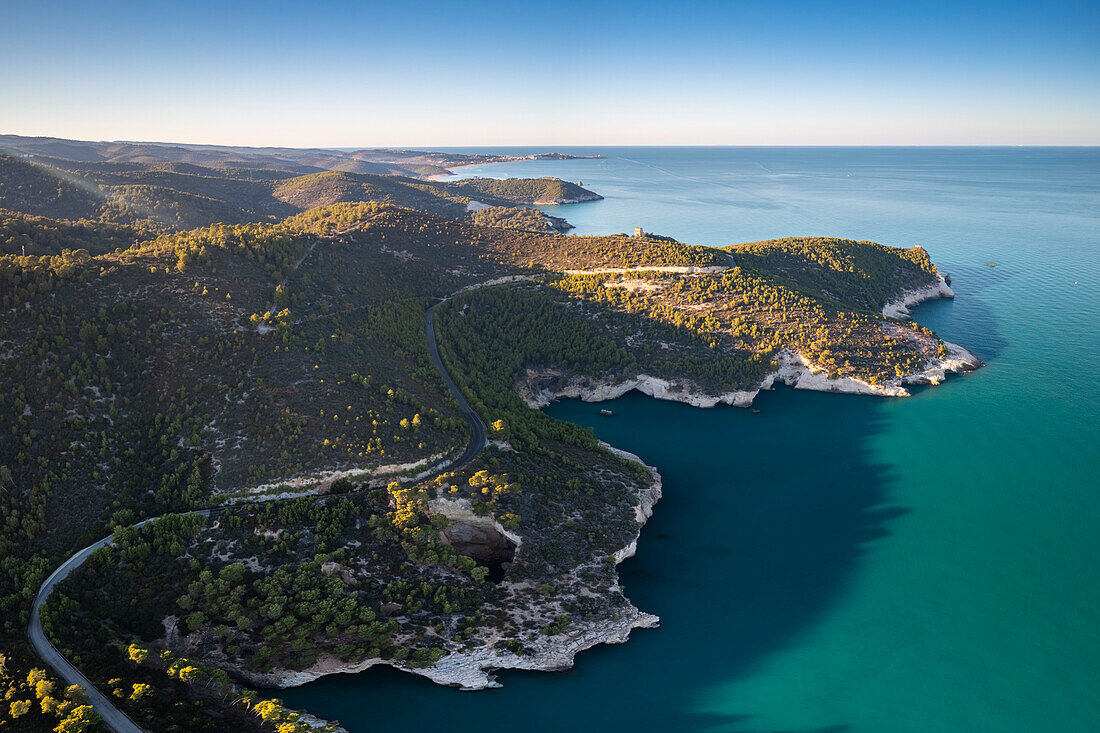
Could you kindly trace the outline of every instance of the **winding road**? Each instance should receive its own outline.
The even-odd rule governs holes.
[[[431,358],[451,394],[457,402],[461,411],[469,424],[471,431],[470,440],[465,451],[447,470],[452,470],[468,464],[487,444],[487,432],[485,424],[481,418],[468,402],[444,366],[439,353],[434,323],[434,310],[448,299],[443,299],[429,307],[426,312],[426,331]]]
[[[46,579],[33,600],[27,634],[31,646],[41,659],[69,684],[77,684],[83,687],[93,708],[100,714],[106,726],[116,733],[141,733],[142,729],[91,684],[89,680],[61,654],[45,635],[41,621],[41,609],[57,584],[64,580],[96,550],[112,544],[113,535],[102,539],[72,555]],[[483,421],[464,396],[444,366],[439,353],[434,321],[435,309],[454,295],[441,299],[427,309],[425,316],[425,328],[431,357],[445,384],[470,426],[471,435],[465,451],[453,462],[444,464],[427,476],[416,479],[405,479],[406,482],[420,482],[443,473],[463,467],[473,460],[487,444],[487,431]],[[223,506],[194,512],[208,517],[218,515],[229,506]],[[150,517],[132,526],[139,527],[155,519]]]
[[[70,685],[77,684],[84,688],[90,703],[102,718],[106,726],[117,733],[139,733],[143,730],[116,707],[81,674],[54,646],[45,635],[41,622],[40,612],[42,606],[52,592],[55,585],[65,579],[73,570],[81,565],[95,550],[111,544],[114,536],[109,536],[85,548],[69,558],[49,576],[39,589],[33,602],[27,633],[30,644],[39,657]]]

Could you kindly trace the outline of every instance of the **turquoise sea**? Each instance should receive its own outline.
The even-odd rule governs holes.
[[[1100,148],[605,148],[564,150],[607,159],[516,163],[461,169],[462,176],[560,176],[602,193],[606,201],[548,208],[572,221],[580,234],[630,231],[636,226],[696,243],[720,245],[790,235],[830,235],[927,248],[942,271],[950,272],[958,299],[921,305],[914,318],[984,358],[987,367],[901,400],[776,390],[758,398],[759,415],[733,407],[702,410],[632,395],[602,406],[566,401],[548,409],[556,417],[592,426],[602,439],[639,455],[664,475],[664,497],[643,533],[637,555],[620,568],[628,595],[638,607],[662,617],[659,630],[637,630],[626,645],[601,647],[579,655],[575,670],[555,674],[502,672],[503,689],[465,694],[389,668],[330,678],[280,694],[288,703],[340,721],[352,732],[382,730],[645,731],[1060,732],[1100,731]]]

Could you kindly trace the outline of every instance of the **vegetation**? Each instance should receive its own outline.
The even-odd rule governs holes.
[[[275,197],[303,210],[343,202],[369,201],[394,204],[447,216],[461,216],[466,210],[466,201],[453,195],[445,186],[401,177],[350,173],[339,171],[327,171],[281,181],[274,189]]]
[[[350,151],[305,149],[300,150],[221,147],[216,148],[117,142],[94,142],[0,134],[0,151],[48,162],[79,162],[87,168],[117,167],[123,169],[145,167],[175,172],[259,179],[268,179],[333,170],[360,173],[424,177],[448,173],[448,167],[483,164],[508,161],[545,159],[564,160],[579,157],[557,153],[548,153],[522,156],[383,149],[369,149]]]
[[[772,369],[772,359],[781,348],[798,353],[834,377],[849,376],[877,384],[917,370],[940,348],[938,338],[921,348],[914,348],[914,341],[884,330],[881,316],[858,310],[837,308],[836,299],[819,294],[816,298],[791,289],[770,278],[753,275],[737,266],[721,273],[673,278],[659,273],[624,276],[575,276],[558,280],[552,286],[590,302],[608,306],[614,315],[601,311],[596,317],[606,322],[624,341],[631,340],[639,349],[651,351],[650,359],[642,359],[644,373],[669,378],[690,374],[692,380],[711,393],[750,388]],[[701,346],[723,355],[722,359],[709,358]],[[654,343],[661,345],[660,351],[652,353]],[[915,328],[915,333],[925,336],[929,333]]]
[[[470,218],[473,223],[479,226],[488,226],[521,230],[525,231],[545,233],[552,231],[557,228],[548,223],[548,217],[539,210],[522,207],[513,207],[491,206],[471,212]]]
[[[32,215],[81,219],[98,217],[102,197],[95,188],[81,185],[77,177],[53,172],[32,162],[0,154],[0,208]]]
[[[462,179],[451,184],[451,188],[464,193],[471,198],[489,197],[518,203],[535,204],[546,204],[598,200],[602,197],[576,184],[559,179],[549,178],[528,179],[510,178],[506,179],[478,178]]]
[[[923,248],[897,249],[870,242],[816,237],[783,239],[751,243],[728,248],[741,267],[757,274],[777,279],[792,288],[850,309],[877,312],[901,290],[935,282],[938,272]]]
[[[0,725],[11,725],[26,729],[54,730],[58,733],[82,733],[101,730],[100,717],[88,703],[84,689],[77,685],[66,686],[43,669],[35,667],[30,669],[25,675],[18,671],[5,655],[0,654],[0,689],[4,690],[3,698],[0,702]]]
[[[59,220],[0,210],[0,254],[17,255],[60,255],[65,250],[85,250],[97,255],[128,247],[153,234],[157,231],[84,219],[75,221]]]
[[[47,161],[20,159],[0,154],[0,207],[23,213],[74,221],[84,220],[106,222],[135,227],[143,233],[170,228],[185,229],[215,222],[240,223],[289,215],[294,210],[271,197],[269,186],[262,183],[191,173],[179,173],[129,166],[88,166],[70,161]]]
[[[621,616],[628,605],[609,559],[639,531],[634,509],[650,482],[649,472],[602,449],[590,432],[529,409],[519,394],[580,379],[616,382],[648,374],[713,391],[752,387],[771,371],[779,349],[795,350],[834,375],[885,381],[920,368],[944,346],[933,333],[877,315],[886,298],[936,277],[926,253],[842,240],[779,240],[720,251],[655,236],[570,237],[503,225],[542,215],[527,209],[483,209],[468,216],[456,190],[410,179],[237,167],[125,162],[37,163],[0,159],[0,202],[27,208],[0,216],[0,409],[7,418],[0,435],[0,633],[13,730],[95,725],[76,692],[27,682],[36,665],[22,639],[31,600],[44,578],[76,550],[112,532],[116,545],[98,551],[50,596],[42,621],[59,649],[131,715],[169,730],[223,730],[220,720],[245,729],[297,731],[295,713],[232,686],[230,678],[256,680],[325,660],[360,663],[373,658],[414,670],[430,666],[443,656],[489,645],[520,655],[569,629]],[[467,445],[468,428],[430,358],[423,314],[440,298],[436,326],[443,362],[497,441],[467,466],[440,467]],[[349,199],[305,212],[271,196],[278,191]],[[464,209],[444,216],[393,205],[403,195]],[[207,517],[193,512],[231,500],[239,503]],[[710,268],[708,272],[662,272],[647,268]],[[463,539],[476,530],[488,536],[483,546]],[[163,517],[138,529],[131,525],[149,515]],[[630,272],[566,273],[601,268]],[[523,537],[518,555],[509,534]]]
[[[500,226],[538,232],[552,231],[542,213],[516,204],[554,203],[560,200],[594,201],[600,197],[574,184],[551,178],[498,180],[477,178],[450,182],[427,182],[401,177],[328,171],[280,181],[274,188],[275,197],[299,208],[304,209],[344,202],[372,202],[392,204],[452,218],[464,218],[472,200],[489,208],[471,210],[469,217],[474,223],[483,226]]]
[[[222,159],[217,166],[158,161],[157,150],[146,150],[144,155],[126,157],[125,162],[92,162],[49,157],[14,157],[0,153],[0,209],[63,220],[67,236],[75,235],[68,248],[77,248],[75,238],[86,239],[97,224],[114,223],[124,239],[115,246],[129,246],[137,238],[125,236],[135,229],[139,239],[164,230],[186,230],[213,224],[274,223],[297,212],[338,203],[371,202],[393,204],[456,219],[466,218],[471,196],[488,205],[513,209],[517,218],[526,211],[515,204],[553,202],[559,199],[595,200],[599,197],[573,184],[553,179],[510,179],[503,181],[483,179],[445,183],[394,175],[395,170],[365,162],[366,170],[316,170],[299,176],[300,167],[285,161],[271,160],[272,167],[234,167]],[[12,234],[24,235],[15,244],[34,244],[25,238],[29,227],[10,222],[0,229],[0,243],[13,240]],[[492,161],[495,156],[450,156],[435,154],[438,161]],[[429,168],[428,173],[446,172],[434,164],[416,163],[413,169]],[[100,226],[93,238],[98,246],[107,232]],[[6,228],[15,226],[17,231],[5,235]],[[84,247],[99,253],[101,246]],[[534,231],[547,231],[544,223]],[[414,176],[412,169],[401,169]]]

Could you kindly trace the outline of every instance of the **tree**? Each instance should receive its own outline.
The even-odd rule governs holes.
[[[40,679],[33,687],[36,695],[41,701],[52,695],[55,684],[52,680],[45,679]]]
[[[83,687],[77,684],[72,684],[65,689],[64,695],[66,699],[82,704],[87,704],[88,698],[86,693]]]
[[[155,690],[152,685],[143,683],[134,683],[130,697],[131,700],[139,702],[150,698],[155,695]]]
[[[148,656],[148,650],[138,646],[135,644],[131,644],[128,649],[128,654],[130,659],[137,664],[143,664]]]
[[[265,721],[273,721],[278,719],[281,715],[283,711],[282,707],[277,701],[271,700],[264,700],[255,704],[253,708],[256,713]]]
[[[72,709],[68,714],[54,729],[55,733],[82,733],[102,721],[99,715],[90,705],[81,705]]]
[[[197,667],[189,665],[181,668],[178,673],[179,679],[185,682],[191,682],[202,677],[202,671]]]

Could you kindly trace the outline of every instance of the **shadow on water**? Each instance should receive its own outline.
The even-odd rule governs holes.
[[[861,568],[861,556],[890,533],[889,524],[907,511],[889,503],[890,470],[873,460],[869,441],[884,420],[877,399],[780,390],[758,398],[759,415],[731,407],[706,411],[631,394],[611,404],[615,417],[600,417],[597,405],[566,401],[547,409],[555,417],[593,426],[602,439],[638,454],[659,468],[664,478],[664,495],[642,536],[637,555],[622,566],[621,577],[628,596],[640,608],[662,617],[659,630],[637,630],[626,645],[599,647],[579,655],[577,667],[565,673],[501,672],[502,690],[464,694],[382,667],[358,675],[332,677],[279,694],[290,704],[342,722],[352,733],[415,720],[422,729],[441,725],[451,732],[481,731],[489,720],[517,722],[524,731],[596,730],[761,731],[751,710],[743,710],[736,700],[713,700],[719,686],[749,676],[776,652],[797,645],[834,606]],[[843,721],[825,721],[820,733],[846,731]]]
[[[921,324],[935,331],[943,338],[963,346],[987,363],[991,363],[1000,357],[1008,343],[1001,330],[994,308],[986,303],[984,292],[1018,279],[1022,275],[1007,268],[969,265],[952,269],[952,286],[956,293],[956,299],[945,299],[926,302],[913,309],[913,318]]]

